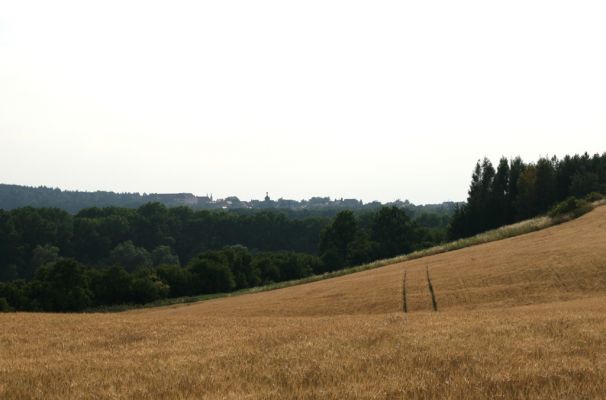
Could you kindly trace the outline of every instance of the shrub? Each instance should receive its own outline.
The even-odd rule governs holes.
[[[170,287],[169,297],[179,297],[197,294],[191,290],[191,282],[192,278],[191,273],[189,270],[178,265],[162,265],[156,269],[157,276]]]
[[[200,293],[212,293],[229,292],[235,289],[236,285],[234,275],[227,265],[216,261],[202,258],[204,259],[195,259],[190,266],[190,270],[193,275],[193,277],[195,292]]]
[[[34,287],[34,296],[39,302],[40,308],[46,311],[77,311],[82,310],[91,305],[93,294],[89,287],[86,271],[76,260],[66,259],[47,266],[41,267],[38,271],[32,283]]]
[[[151,271],[145,270],[140,270],[134,278],[132,282],[132,293],[133,299],[136,303],[140,303],[142,304],[165,298],[167,297],[170,291],[170,287],[156,276],[157,275]]]
[[[590,211],[592,207],[586,200],[578,199],[574,197],[570,197],[562,202],[555,205],[550,211],[549,216],[553,217],[557,217],[568,216],[577,217],[586,213]]]
[[[130,302],[132,298],[132,291],[133,277],[120,266],[114,266],[107,269],[95,272],[93,276],[91,287],[93,291],[95,300],[98,305],[108,305],[126,303]]]
[[[19,280],[14,280],[10,282],[0,283],[0,298],[4,298],[11,307],[13,309],[21,311],[22,310],[30,310],[32,307],[30,296],[31,283],[29,283],[21,279]]]
[[[5,297],[1,297],[0,300],[0,312],[8,312],[13,311]]]
[[[585,200],[589,202],[593,202],[598,201],[604,199],[604,195],[600,194],[602,193],[594,192],[590,192],[585,198]]]

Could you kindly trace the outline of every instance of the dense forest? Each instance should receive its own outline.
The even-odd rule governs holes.
[[[85,209],[73,216],[64,211],[56,209],[27,207],[8,211],[0,211],[0,277],[4,280],[15,278],[31,279],[39,265],[52,256],[71,258],[90,266],[119,264],[127,269],[150,265],[154,259],[159,264],[179,259],[181,263],[186,263],[196,255],[204,251],[220,249],[225,246],[239,244],[247,247],[254,251],[273,251],[282,250],[316,254],[320,233],[330,220],[326,218],[289,219],[284,214],[265,211],[249,215],[240,215],[230,212],[196,211],[186,207],[169,208],[159,203],[150,203],[135,209],[110,207]]]
[[[159,203],[150,203],[135,209],[111,207],[85,209],[74,215],[55,208],[36,208],[28,207],[7,211],[0,210],[0,282],[0,297],[11,308],[22,310],[76,310],[88,307],[125,303],[143,303],[163,298],[195,295],[236,290],[269,283],[300,278],[402,253],[444,241],[449,215],[421,213],[413,220],[405,208],[383,207],[375,211],[359,212],[341,211],[334,217],[289,218],[286,214],[273,211],[245,212],[194,210],[187,207],[169,208]]]
[[[157,201],[136,207],[91,207],[72,214],[58,208],[40,208],[26,207],[0,211],[0,310],[74,311],[109,305],[143,303],[166,298],[226,292],[329,272],[375,260],[407,253],[453,239],[464,237],[545,213],[557,203],[573,196],[594,199],[606,192],[606,154],[591,156],[587,154],[554,158],[541,158],[535,163],[526,163],[520,159],[501,159],[496,169],[488,158],[478,162],[474,169],[466,203],[418,206],[405,202],[369,208],[306,210],[253,210],[244,208],[231,210],[196,210],[187,206],[169,207]]]
[[[546,213],[555,203],[560,202],[571,196],[581,198],[594,193],[606,193],[606,154],[590,156],[586,153],[582,155],[566,156],[560,160],[556,158],[541,158],[535,163],[525,163],[520,157],[510,160],[502,157],[495,169],[490,160],[486,159],[476,164],[469,189],[467,202],[456,210],[449,231],[449,238],[454,239],[464,237]]]

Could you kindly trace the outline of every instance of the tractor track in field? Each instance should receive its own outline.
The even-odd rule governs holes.
[[[406,294],[406,279],[407,273],[405,269],[403,276],[402,287],[402,296],[403,312],[406,313],[408,312],[408,308]]]
[[[426,274],[429,291],[431,296],[433,311],[436,312],[438,311],[438,308],[436,299],[433,286],[430,278],[428,265],[427,267],[426,265]]]

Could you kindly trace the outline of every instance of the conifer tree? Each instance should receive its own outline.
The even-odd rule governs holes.
[[[503,225],[507,223],[507,201],[509,182],[509,175],[510,171],[509,166],[509,161],[504,157],[500,159],[495,176],[492,183],[491,193],[489,201],[489,228],[494,228]]]

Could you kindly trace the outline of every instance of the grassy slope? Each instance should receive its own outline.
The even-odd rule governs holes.
[[[345,399],[387,399],[398,398],[449,399],[522,398],[527,399],[602,398],[606,388],[606,207],[600,207],[579,219],[526,235],[289,288],[174,307],[101,314],[0,314],[0,398],[132,398],[137,399],[156,398],[287,399],[310,398]],[[439,312],[433,312],[426,278],[428,270],[435,291]],[[409,313],[402,313],[402,290],[404,274]]]

